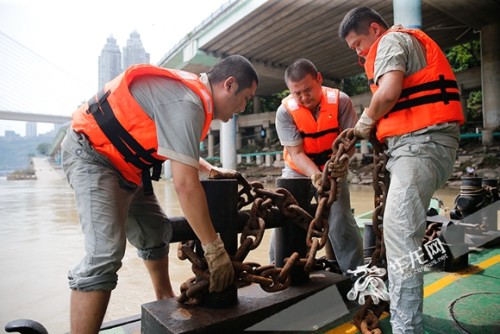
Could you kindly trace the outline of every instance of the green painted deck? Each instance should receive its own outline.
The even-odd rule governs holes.
[[[469,252],[469,266],[463,270],[451,273],[447,272],[430,270],[424,273],[424,326],[426,334],[435,334],[442,333],[453,334],[457,333],[486,334],[500,334],[500,248],[474,249]],[[338,334],[343,333],[355,334],[359,332],[351,321],[356,311],[355,309],[350,314],[336,322],[316,333]],[[388,313],[384,314],[381,323],[382,334],[392,334]]]

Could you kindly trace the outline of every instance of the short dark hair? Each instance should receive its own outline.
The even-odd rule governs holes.
[[[380,14],[376,11],[370,8],[366,7],[359,7],[351,10],[345,15],[339,27],[339,36],[341,40],[345,40],[346,36],[353,31],[357,34],[361,34],[365,35],[368,34],[368,30],[371,23],[375,22],[387,29],[389,28],[386,22]]]
[[[258,86],[259,80],[258,75],[254,67],[248,59],[240,55],[232,55],[223,59],[208,71],[207,75],[211,83],[216,84],[224,81],[231,76],[235,77],[238,84],[238,89],[236,93],[247,88],[250,88],[254,81]]]
[[[294,61],[288,65],[285,71],[284,79],[287,84],[290,81],[295,82],[299,81],[305,78],[308,73],[314,78],[316,78],[318,71],[315,65],[308,59],[301,58]]]

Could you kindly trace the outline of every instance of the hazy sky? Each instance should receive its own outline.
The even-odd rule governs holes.
[[[125,46],[131,32],[136,31],[140,34],[144,49],[151,55],[151,64],[156,64],[175,44],[228,0],[28,0],[0,0],[0,110],[8,110],[70,115],[81,101],[88,99],[97,90],[98,72],[98,57],[109,36],[114,36],[120,49]],[[0,120],[0,136],[4,135],[4,130],[13,130],[23,135],[25,131],[25,123]],[[39,133],[50,130],[50,126],[38,124]]]

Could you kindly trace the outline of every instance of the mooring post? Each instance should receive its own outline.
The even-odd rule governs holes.
[[[281,227],[275,229],[275,263],[276,267],[284,267],[284,259],[291,256],[293,252],[298,252],[301,259],[307,256],[307,245],[306,243],[307,231],[292,222],[288,222]],[[284,178],[280,177],[276,179],[276,188],[283,188],[289,191],[296,199],[300,207],[310,212],[311,201],[313,194],[310,178]],[[291,285],[301,284],[309,280],[309,274],[300,267],[294,267],[291,272]]]
[[[227,179],[201,180],[206,195],[210,217],[215,229],[219,234],[229,255],[234,255],[237,249],[238,219],[238,184],[237,180]],[[233,306],[238,302],[237,297],[237,288],[233,285],[221,292],[217,293],[209,293],[206,299],[204,298],[202,306],[213,308],[221,308]],[[202,252],[200,245],[197,245],[197,251]]]

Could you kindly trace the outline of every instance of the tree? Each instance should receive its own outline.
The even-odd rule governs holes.
[[[454,71],[461,71],[472,68],[477,67],[481,65],[481,56],[480,43],[479,39],[456,46],[445,52],[445,53]]]
[[[50,149],[52,145],[49,143],[42,143],[37,146],[37,152],[38,152],[43,155],[47,155],[48,154]]]

